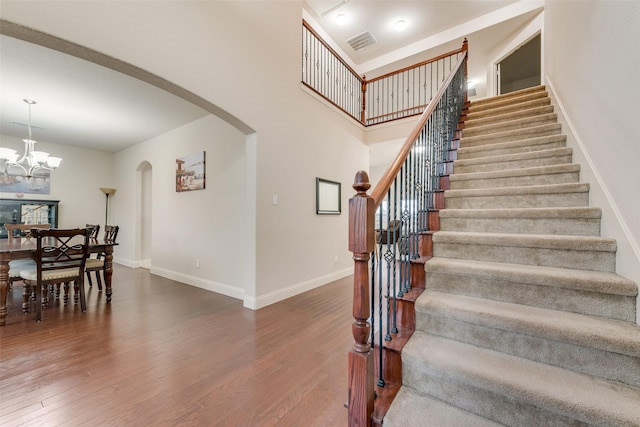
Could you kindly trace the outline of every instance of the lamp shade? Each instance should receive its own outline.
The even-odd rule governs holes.
[[[12,161],[13,158],[17,159],[18,155],[16,151],[16,150],[11,149],[3,147],[0,147],[0,160],[5,160]]]
[[[51,156],[47,158],[47,165],[52,168],[58,168],[63,158]]]

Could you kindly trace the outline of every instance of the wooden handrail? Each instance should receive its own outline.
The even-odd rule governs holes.
[[[459,67],[463,65],[467,56],[466,50],[463,46],[463,54],[458,61],[447,79],[430,102],[404,143],[394,160],[384,174],[374,189],[371,193],[376,210],[381,203],[394,180],[412,148],[414,142],[422,130],[426,122],[436,107],[441,98],[445,92]],[[467,40],[463,41],[466,45]]]
[[[390,77],[394,75],[403,73],[412,69],[420,67],[440,60],[466,51],[464,44],[461,48],[442,54],[438,56],[407,67],[397,70],[388,73],[374,78],[366,81],[366,83],[370,83],[386,78]]]

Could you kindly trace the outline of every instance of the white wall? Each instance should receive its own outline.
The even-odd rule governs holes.
[[[546,78],[564,121],[563,125],[572,138],[568,141],[574,148],[574,161],[582,163],[581,180],[591,182],[591,204],[603,208],[602,236],[616,239],[618,244],[617,263],[618,273],[640,283],[640,222],[638,215],[640,211],[640,130],[637,125],[638,102],[640,90],[636,82],[640,68],[640,57],[637,46],[640,35],[640,1],[600,1],[582,2],[548,1],[545,13],[544,36]]]
[[[253,248],[238,256],[246,262],[244,305],[256,308],[327,282],[350,273],[353,265],[348,248],[347,200],[353,193],[351,186],[356,170],[368,168],[368,150],[362,143],[363,131],[357,124],[335,119],[339,114],[320,103],[300,88],[300,66],[302,5],[301,1],[188,2],[32,1],[2,1],[3,18],[80,44],[152,72],[206,99],[239,119],[256,131],[245,143],[253,149],[256,169],[246,174],[256,178],[253,182],[247,181],[247,192],[256,194],[245,206],[251,216],[255,212]],[[315,177],[342,182],[343,215],[338,216],[315,216]],[[118,202],[117,215],[120,222],[125,224],[136,214]],[[131,241],[124,236],[119,249],[123,257],[134,253]],[[180,248],[193,243],[179,233],[175,246]],[[185,269],[196,253],[189,253],[183,261]],[[272,205],[272,194],[278,194],[280,204]],[[160,173],[161,165],[153,164],[153,174]],[[154,178],[153,192],[158,192],[159,181]],[[119,187],[113,204],[123,193]],[[153,217],[154,234],[159,229]],[[167,201],[157,200],[164,207]]]
[[[102,152],[38,141],[36,146],[39,150],[48,152],[63,159],[59,168],[51,172],[51,191],[49,195],[24,194],[23,199],[30,199],[59,200],[59,228],[83,227],[88,223],[103,224],[105,216],[105,195],[100,191],[99,187],[113,187],[113,159],[111,154]],[[0,146],[15,149],[21,154],[24,150],[24,144],[21,139],[9,136],[1,135]],[[16,194],[10,193],[0,193],[0,198],[17,198]]]
[[[119,219],[120,230],[117,260],[128,265],[136,265],[138,255],[136,249],[143,255],[145,239],[137,240],[137,230],[144,234],[145,228],[143,206],[151,206],[150,266],[153,273],[239,298],[244,298],[243,256],[246,252],[244,234],[244,162],[245,136],[224,121],[210,115],[115,154],[116,193],[111,203],[113,215]],[[206,189],[187,192],[175,192],[175,159],[200,151],[206,151]],[[140,167],[145,161],[151,165],[151,172],[139,180]],[[200,259],[200,268],[195,264]]]

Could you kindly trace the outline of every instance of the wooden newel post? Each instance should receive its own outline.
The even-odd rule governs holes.
[[[353,254],[354,263],[353,316],[352,331],[355,343],[349,353],[349,360],[348,385],[349,389],[348,404],[348,414],[349,426],[371,426],[371,417],[374,406],[374,367],[373,352],[368,342],[371,327],[368,321],[370,314],[369,269],[370,254],[374,248],[374,231],[375,209],[374,201],[366,192],[371,187],[367,173],[360,170],[356,175],[353,187],[358,193],[349,200],[349,249]]]

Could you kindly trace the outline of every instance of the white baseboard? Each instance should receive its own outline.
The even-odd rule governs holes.
[[[134,261],[118,257],[114,255],[113,258],[113,263],[119,264],[128,267],[133,268],[137,268],[141,267],[140,262],[138,261]]]
[[[144,266],[146,260],[134,261],[122,259],[116,259],[114,256],[114,262],[132,268],[148,268],[150,273],[176,281],[235,298],[243,300],[244,307],[256,310],[278,302],[307,291],[343,278],[353,274],[353,269],[352,267],[300,283],[260,296],[254,297],[245,295],[245,290],[241,288],[197,277],[192,276],[158,267],[151,266],[149,261],[149,267]]]
[[[173,271],[151,266],[150,271],[153,274],[204,289],[238,299],[243,299],[245,293],[244,289],[238,287],[217,282],[180,273]]]
[[[260,296],[255,297],[245,296],[244,299],[244,307],[256,310],[278,302],[299,294],[348,276],[353,274],[353,268],[348,268],[304,282]]]

